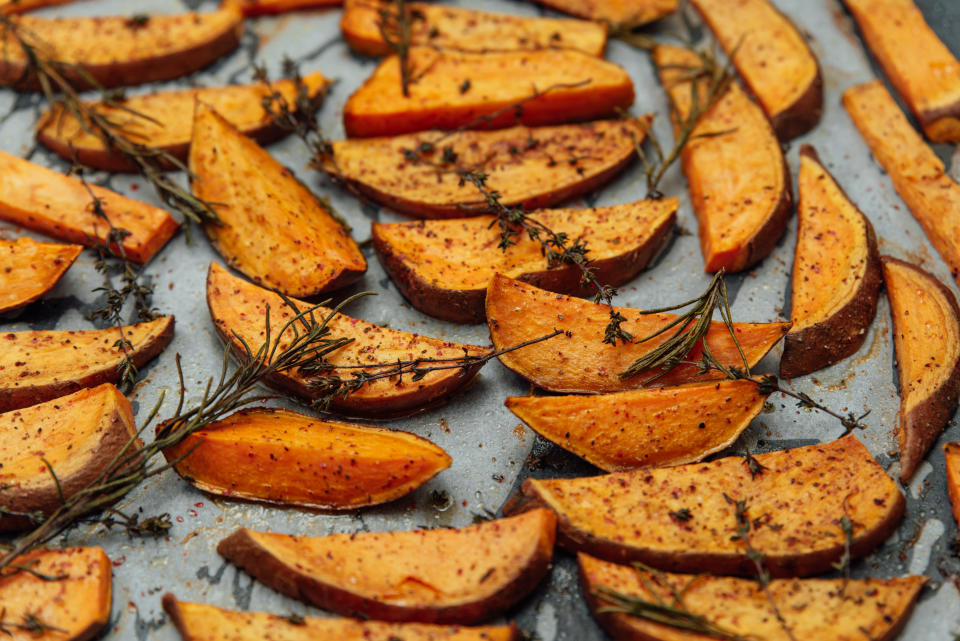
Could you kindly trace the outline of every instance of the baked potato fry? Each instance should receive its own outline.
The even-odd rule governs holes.
[[[25,237],[12,241],[0,240],[0,313],[7,313],[21,308],[39,299],[56,285],[76,259],[82,250],[81,246],[37,242]]]

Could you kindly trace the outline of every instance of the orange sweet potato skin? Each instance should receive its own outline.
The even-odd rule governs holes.
[[[539,4],[549,8],[586,19],[610,25],[611,30],[629,30],[665,17],[675,12],[680,0],[533,0]]]
[[[26,306],[37,300],[55,286],[80,254],[82,247],[78,245],[64,245],[48,243],[39,243],[27,238],[20,238],[13,242],[0,239],[0,314],[10,312]]]
[[[945,457],[946,473],[946,480],[948,493],[952,508],[953,515],[956,522],[960,524],[960,443],[952,442],[948,442],[943,447]]]

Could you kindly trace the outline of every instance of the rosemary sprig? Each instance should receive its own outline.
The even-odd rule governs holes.
[[[387,45],[395,52],[399,59],[401,78],[401,89],[404,97],[410,97],[409,88],[412,77],[412,71],[410,67],[409,52],[411,46],[412,22],[415,17],[414,13],[407,8],[405,0],[391,0],[378,9],[378,17],[377,26],[381,36]]]
[[[6,613],[6,608],[0,606],[0,633],[13,637],[13,630],[22,630],[28,632],[34,637],[41,637],[47,632],[58,632],[66,634],[67,630],[48,624],[41,620],[38,615],[31,613],[23,614],[21,622],[8,621],[4,620]]]

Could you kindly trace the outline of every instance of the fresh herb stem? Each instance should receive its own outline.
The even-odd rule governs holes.
[[[412,24],[413,16],[406,4],[406,0],[391,0],[386,5],[378,10],[379,17],[377,26],[381,36],[385,42],[398,56],[400,68],[402,93],[405,98],[410,96],[409,88],[412,80],[412,71],[410,66],[409,55],[412,37]]]

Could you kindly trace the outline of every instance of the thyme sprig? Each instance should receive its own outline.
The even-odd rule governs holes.
[[[13,630],[22,630],[28,632],[34,637],[41,637],[47,632],[58,632],[66,634],[67,630],[48,624],[39,618],[38,614],[32,613],[24,614],[20,622],[8,621],[3,619],[6,615],[6,608],[0,606],[0,633],[13,637]]]
[[[409,10],[406,4],[406,0],[391,0],[378,9],[377,27],[381,36],[390,49],[398,56],[400,68],[402,93],[404,97],[410,97],[409,88],[412,78],[412,71],[410,66],[409,55],[412,37],[412,21],[417,17],[415,12]]]

